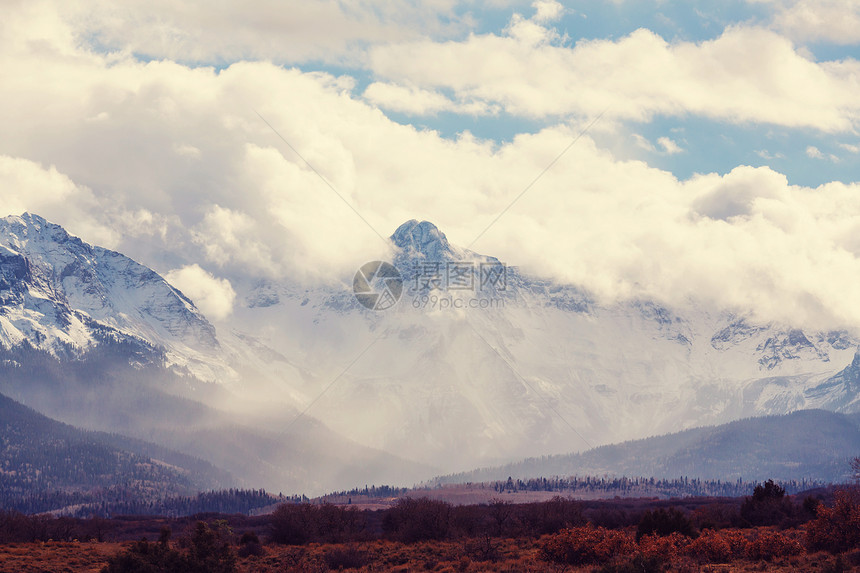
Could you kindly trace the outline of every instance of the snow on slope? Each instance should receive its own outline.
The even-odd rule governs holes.
[[[76,354],[91,347],[104,338],[142,341],[164,351],[168,364],[178,367],[204,380],[228,379],[235,376],[219,357],[220,346],[214,328],[189,299],[153,271],[118,253],[99,247],[91,246],[37,215],[26,214],[0,219],[0,344],[7,348],[21,344],[24,340],[55,355]]]
[[[741,316],[699,308],[693,301],[675,310],[641,299],[603,307],[581,289],[523,275],[514,267],[507,267],[505,289],[415,291],[428,265],[464,262],[475,265],[499,263],[494,259],[454,247],[434,225],[409,220],[391,236],[397,251],[393,262],[404,277],[404,294],[398,305],[386,311],[370,311],[355,302],[347,277],[341,285],[308,289],[286,282],[258,281],[243,286],[243,303],[231,319],[235,332],[253,332],[259,344],[278,353],[279,359],[268,361],[268,371],[276,382],[269,391],[301,407],[313,404],[309,413],[359,442],[452,471],[526,456],[575,451],[594,446],[748,416],[787,412],[806,407],[853,408],[858,404],[815,390],[851,362],[858,340],[844,332],[806,332],[785,326],[751,324]],[[465,301],[462,309],[439,308],[441,299]],[[488,308],[468,308],[469,299],[495,300]]]
[[[403,276],[403,297],[395,307],[384,311],[367,310],[353,297],[351,276],[336,284],[310,288],[296,283],[253,279],[237,285],[243,300],[230,319],[215,329],[187,298],[149,269],[117,253],[88,245],[34,214],[0,219],[0,343],[7,348],[27,342],[58,355],[88,348],[107,336],[142,340],[165,351],[168,362],[206,380],[231,381],[233,389],[278,411],[303,411],[356,442],[451,472],[536,455],[584,450],[589,447],[750,416],[814,407],[850,412],[860,409],[860,362],[851,363],[858,340],[845,332],[807,332],[784,325],[760,325],[733,313],[703,308],[692,301],[673,309],[644,299],[603,306],[580,288],[525,275],[515,267],[505,267],[504,282],[480,283],[481,268],[499,269],[499,260],[450,245],[443,233],[429,222],[408,221],[393,234],[394,263]],[[469,288],[437,288],[433,271],[459,265],[474,269],[478,281]]]

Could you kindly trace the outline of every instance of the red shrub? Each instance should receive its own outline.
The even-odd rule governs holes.
[[[665,562],[669,562],[675,559],[684,552],[690,543],[690,538],[680,533],[676,532],[666,536],[660,536],[656,534],[652,534],[641,537],[638,544],[640,553],[646,560],[660,559]]]
[[[587,525],[564,530],[547,538],[540,548],[540,558],[545,561],[575,565],[585,564],[604,563],[608,562],[612,557],[632,554],[635,550],[635,544],[633,540],[627,533]]]
[[[847,551],[860,547],[860,494],[855,490],[841,490],[836,493],[836,498],[833,507],[818,506],[816,512],[816,518],[807,525],[807,546],[813,550],[825,550],[835,553]]]
[[[687,554],[701,563],[726,563],[744,555],[749,541],[740,532],[729,530],[714,531],[706,529],[698,538],[690,543],[686,549]]]
[[[759,532],[757,536],[747,543],[746,554],[750,559],[770,561],[774,558],[792,556],[802,554],[804,550],[803,546],[797,541],[782,533],[764,530]]]

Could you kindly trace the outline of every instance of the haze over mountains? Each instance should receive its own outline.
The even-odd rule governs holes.
[[[382,311],[368,310],[353,297],[351,276],[336,285],[315,285],[250,277],[238,286],[240,302],[230,318],[212,324],[185,295],[150,269],[118,253],[87,244],[34,214],[0,219],[0,340],[3,350],[0,391],[56,419],[82,427],[123,433],[207,460],[248,486],[311,493],[369,483],[410,483],[434,476],[546,454],[567,454],[596,446],[754,416],[781,414],[812,407],[848,414],[860,410],[860,359],[855,356],[858,340],[852,332],[808,332],[788,325],[759,324],[728,310],[700,308],[694,300],[677,309],[640,299],[605,306],[582,289],[524,275],[517,268],[449,244],[444,234],[429,222],[407,221],[391,237],[393,261],[403,277],[403,296],[395,307]],[[429,268],[445,274],[454,267],[471,271],[472,284],[427,282]],[[674,463],[663,466],[721,473],[730,467]],[[565,466],[566,472],[610,467],[587,459]],[[505,273],[483,282],[482,268]],[[791,439],[802,445],[804,434],[795,432]]]

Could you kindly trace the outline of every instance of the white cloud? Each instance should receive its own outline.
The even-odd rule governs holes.
[[[451,112],[470,115],[488,115],[498,113],[499,107],[482,101],[460,102],[455,102],[438,92],[414,87],[382,82],[374,82],[367,87],[363,93],[364,98],[378,106],[392,111],[414,115],[434,115],[440,112]]]
[[[564,14],[564,7],[560,2],[553,0],[536,0],[531,4],[535,11],[533,18],[536,22],[543,23],[547,23],[558,20]]]
[[[643,149],[650,152],[656,152],[656,148],[648,139],[643,136],[639,134],[633,133],[631,137],[639,148]]]
[[[167,61],[139,62],[128,56],[95,54],[79,46],[63,21],[23,4],[0,21],[0,67],[4,72],[0,101],[0,125],[15,137],[0,137],[2,208],[40,212],[94,243],[105,241],[145,264],[164,270],[213,317],[228,315],[231,289],[260,276],[290,277],[310,281],[348,279],[360,264],[387,254],[375,230],[385,236],[410,217],[435,221],[455,244],[468,245],[573,139],[585,122],[562,123],[498,144],[465,134],[453,140],[389,120],[378,108],[353,95],[353,79],[241,61],[222,70],[191,68]],[[738,167],[728,173],[699,175],[684,181],[640,161],[620,161],[586,134],[473,246],[527,270],[584,286],[603,299],[637,295],[679,302],[691,297],[799,324],[860,327],[860,186],[832,183],[812,189],[790,185],[784,175],[767,168]],[[667,43],[644,30],[615,42],[587,42],[572,49],[533,45],[508,37],[477,37],[454,44],[400,46],[407,55],[415,51],[419,89],[432,90],[439,77],[464,101],[500,102],[510,109],[584,111],[611,103],[629,116],[689,112],[740,118],[759,113],[772,120],[839,130],[852,123],[856,102],[844,95],[851,68],[807,62],[769,31],[735,29],[706,44]],[[333,188],[319,178],[254,112],[261,113]],[[565,90],[576,77],[583,80],[577,89]],[[394,54],[378,52],[380,66]],[[343,201],[361,213],[370,228]]]
[[[781,152],[772,153],[765,149],[760,150],[756,150],[755,154],[762,158],[766,160],[780,159],[784,159],[784,154],[780,153]]]
[[[773,27],[799,42],[824,42],[847,45],[860,44],[860,4],[855,0],[755,0],[774,5]]]
[[[785,177],[766,168],[755,168],[745,167],[738,168],[715,184],[708,187],[694,199],[691,208],[697,214],[715,220],[727,221],[734,217],[751,216],[755,201],[761,198],[777,198],[779,194],[776,190],[787,186],[787,181]]]
[[[461,99],[499,104],[508,113],[532,117],[596,115],[606,109],[608,116],[645,122],[656,115],[696,115],[726,121],[766,123],[792,127],[812,127],[826,132],[853,131],[860,118],[860,101],[855,97],[860,85],[860,62],[852,60],[816,63],[803,55],[786,38],[766,29],[743,27],[729,28],[716,39],[700,43],[666,40],[643,28],[622,39],[581,41],[571,48],[551,42],[554,32],[532,21],[515,15],[506,35],[474,35],[463,41],[438,43],[428,40],[372,47],[369,58],[374,72],[389,82],[413,85],[426,90],[448,89]]]
[[[90,189],[76,184],[66,175],[58,171],[53,165],[47,168],[31,160],[0,155],[0,216],[19,215],[26,211],[32,212],[64,225],[70,233],[87,237],[107,247],[115,246],[119,241],[119,234],[97,220],[96,213],[100,208]]]
[[[675,141],[668,137],[664,136],[658,138],[656,146],[650,141],[642,135],[633,133],[631,136],[638,147],[647,151],[654,153],[659,153],[665,155],[671,155],[683,152],[683,150]]]
[[[806,149],[806,155],[811,158],[821,159],[824,158],[824,154],[815,146],[808,146]]]
[[[837,163],[840,161],[840,158],[833,154],[827,154],[823,153],[820,149],[815,146],[808,146],[806,149],[806,155],[811,158],[816,159],[828,160]]]
[[[657,142],[660,146],[665,154],[671,155],[683,152],[683,150],[675,141],[665,136],[658,138]]]
[[[216,320],[223,320],[231,314],[236,296],[234,289],[227,279],[218,279],[195,263],[181,268],[172,270],[165,274],[164,278],[171,284],[176,287],[192,300],[206,317]]]

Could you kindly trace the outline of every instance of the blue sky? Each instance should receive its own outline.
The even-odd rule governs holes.
[[[854,148],[860,144],[857,132],[833,134],[814,129],[795,129],[753,121],[730,123],[694,116],[656,116],[648,121],[627,123],[631,137],[621,144],[605,141],[622,158],[639,160],[668,171],[683,179],[696,173],[727,172],[738,165],[770,166],[786,175],[792,185],[814,186],[831,181],[850,182],[860,180],[860,157]],[[740,0],[723,2],[563,2],[563,13],[552,25],[559,35],[556,45],[573,47],[577,42],[599,39],[620,39],[643,27],[670,41],[701,42],[715,39],[731,26],[766,26],[773,14],[769,4]],[[537,131],[564,117],[553,117],[549,121],[501,112],[492,116],[443,112],[423,116],[388,110],[387,115],[395,121],[437,131],[445,137],[454,138],[464,131],[498,143],[509,141],[518,134]],[[481,35],[502,35],[516,13],[529,15],[533,6],[521,3],[513,6],[490,7],[482,11],[462,7],[462,14],[475,19],[467,33]],[[860,49],[857,45],[841,45],[819,40],[798,45],[815,61],[857,59]],[[373,72],[359,66],[348,68],[317,63],[306,67],[324,70],[334,74],[347,74],[356,79],[355,93],[360,95],[374,79]],[[661,136],[683,140],[682,151],[672,154],[663,153],[656,142]],[[651,150],[639,135],[656,147]]]

